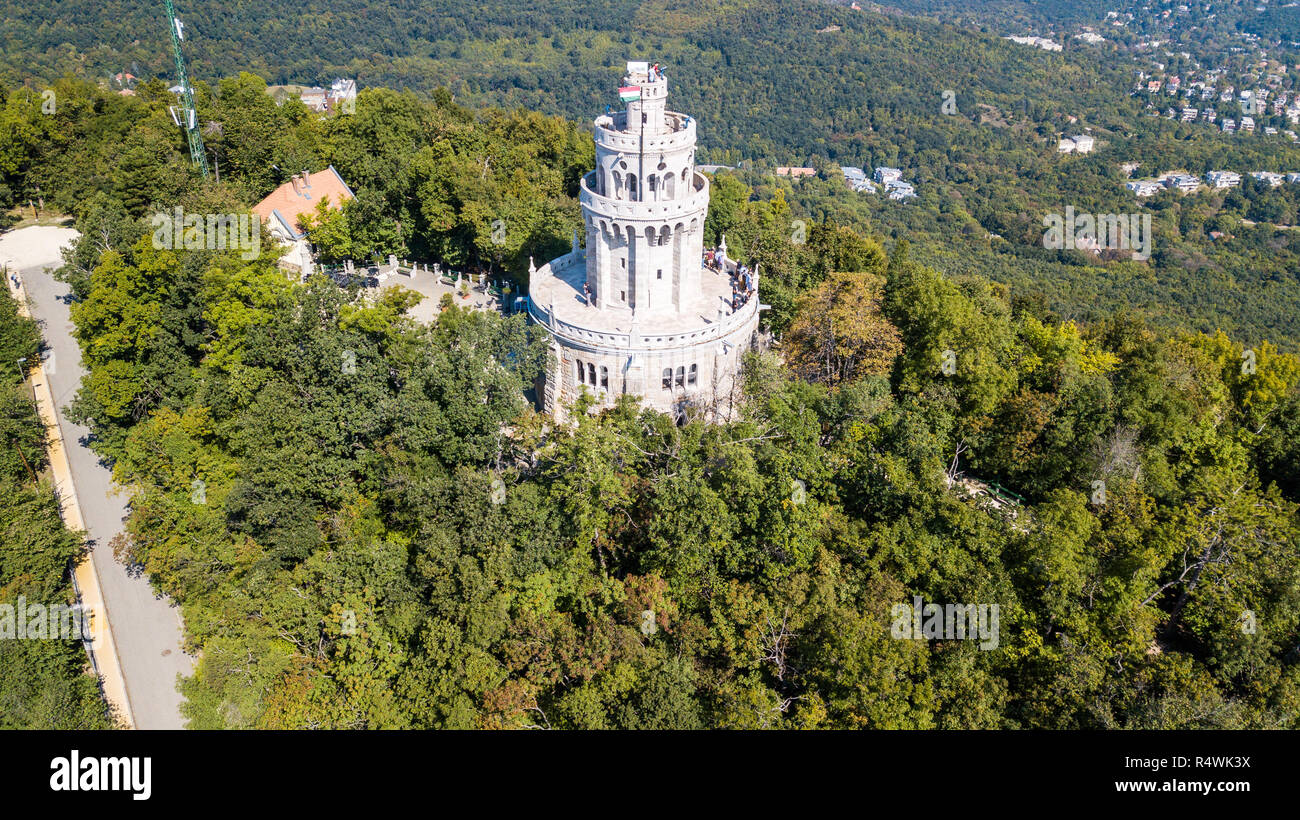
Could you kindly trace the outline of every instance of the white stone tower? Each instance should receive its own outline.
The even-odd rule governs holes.
[[[640,396],[643,404],[674,414],[692,406],[710,417],[725,416],[732,406],[741,354],[751,346],[758,324],[757,274],[750,273],[749,286],[733,275],[738,265],[721,253],[721,272],[704,266],[703,228],[709,200],[709,181],[694,169],[696,123],[691,117],[666,110],[667,80],[654,66],[631,62],[619,93],[626,110],[595,120],[596,168],[581,179],[580,199],[586,230],[585,249],[579,249],[575,233],[572,252],[530,272],[529,312],[551,335],[554,358],[538,389],[543,408],[559,417],[584,389],[609,406],[623,393]]]

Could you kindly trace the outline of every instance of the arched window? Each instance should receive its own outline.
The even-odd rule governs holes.
[[[685,367],[679,366],[676,371],[676,387],[684,387],[685,381]]]
[[[579,384],[584,382],[585,371],[583,363],[579,360],[575,360],[576,366],[576,379]]]
[[[638,191],[638,180],[636,174],[630,174],[627,175],[628,200],[637,201],[639,200]]]
[[[698,368],[696,364],[692,364],[689,369],[688,380],[688,385],[695,385],[697,382],[697,376]]]
[[[599,386],[603,389],[608,389],[608,370],[606,366],[600,366],[600,379]]]
[[[662,387],[666,390],[670,390],[672,385],[672,368],[665,368],[662,373]]]
[[[588,383],[595,387],[596,384],[596,369],[594,363],[587,363],[589,380]]]

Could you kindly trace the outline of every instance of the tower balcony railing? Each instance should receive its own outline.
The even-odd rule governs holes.
[[[670,132],[656,134],[646,133],[643,144],[638,123],[628,128],[626,112],[611,115],[612,127],[598,124],[594,126],[594,138],[597,146],[616,151],[636,152],[644,148],[645,152],[666,152],[688,147],[694,144],[696,137],[696,121],[690,116],[675,112],[664,112],[663,124]]]
[[[615,332],[592,328],[560,319],[547,304],[543,304],[531,290],[527,309],[532,320],[565,342],[576,346],[607,349],[613,348],[634,351],[653,351],[663,349],[679,349],[686,345],[701,344],[724,339],[737,329],[752,321],[760,309],[759,301],[755,296],[734,312],[721,308],[715,318],[703,317],[700,326],[672,332],[648,332],[633,327],[627,332]],[[558,258],[538,269],[533,275],[534,281],[543,281],[545,277],[561,276],[579,264],[585,266],[585,252],[581,250]]]
[[[582,178],[580,186],[580,204],[601,216],[623,218],[636,221],[659,222],[707,211],[709,192],[709,184],[707,178],[699,172],[692,172],[689,196],[647,201],[614,199],[597,193],[593,188],[596,172],[592,171]]]

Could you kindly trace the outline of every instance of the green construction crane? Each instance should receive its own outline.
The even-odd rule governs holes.
[[[172,0],[165,0],[176,69],[181,97],[181,109],[178,116],[173,109],[173,117],[179,126],[186,130],[191,159],[206,180],[208,174],[208,165],[192,91],[188,78],[181,49],[181,42],[183,38],[183,24],[177,19]]]

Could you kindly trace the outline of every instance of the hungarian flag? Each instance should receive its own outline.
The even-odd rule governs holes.
[[[619,90],[620,101],[625,103],[640,100],[641,96],[641,88],[638,86],[629,86],[627,87],[621,87]]]

